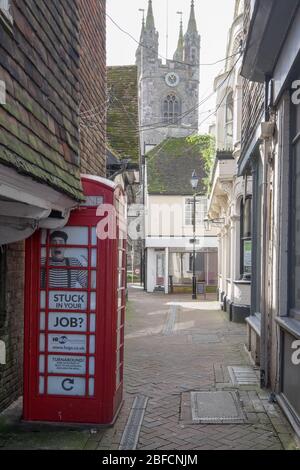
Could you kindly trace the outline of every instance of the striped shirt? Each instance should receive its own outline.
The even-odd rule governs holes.
[[[87,288],[88,280],[88,272],[84,270],[74,269],[49,269],[49,277],[48,288]],[[62,261],[56,261],[51,258],[49,260],[49,266],[58,267],[62,266],[79,267],[83,267],[83,265],[78,259],[74,258],[66,258]],[[44,267],[41,270],[41,288],[45,288],[46,271]],[[45,265],[47,259],[43,258],[42,261],[42,265]]]

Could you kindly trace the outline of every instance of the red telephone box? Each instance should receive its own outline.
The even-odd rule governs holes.
[[[26,243],[25,312],[24,403],[24,419],[30,421],[42,421],[99,424],[109,424],[113,422],[122,404],[124,346],[126,241],[125,229],[126,205],[124,194],[121,188],[102,178],[83,175],[82,180],[86,201],[81,207],[73,211],[67,226],[58,230],[38,230]]]

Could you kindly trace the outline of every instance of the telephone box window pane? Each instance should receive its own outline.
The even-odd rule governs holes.
[[[51,288],[57,288],[80,289],[86,289],[88,286],[88,271],[84,270],[74,270],[76,269],[69,270],[59,269],[53,270],[52,268],[49,272],[49,276],[48,287]],[[42,279],[41,286],[46,287],[44,282]]]
[[[54,356],[50,355],[48,358],[48,373],[69,374],[73,374],[80,375],[86,373],[86,357],[76,356],[67,356],[63,355],[59,356],[58,355]]]
[[[46,313],[42,312],[40,314],[40,329],[41,331],[45,330],[46,324],[45,318],[45,314]]]
[[[91,375],[95,375],[95,358],[93,357],[92,356],[89,360],[89,374]]]
[[[117,387],[121,384],[122,380],[122,371],[120,367],[117,371]]]
[[[49,244],[57,243],[61,240],[63,244],[70,245],[88,245],[88,227],[66,227],[59,230],[51,230],[49,233]],[[42,244],[46,244],[47,236],[47,230],[42,230]]]
[[[96,249],[92,249],[91,252],[91,267],[97,267],[97,251]]]
[[[39,358],[39,372],[43,374],[44,372],[45,374],[45,357],[44,355],[40,355]]]
[[[45,352],[45,334],[40,334],[39,347],[40,352]]]
[[[96,233],[97,228],[95,227],[94,226],[91,230],[91,236],[92,244],[93,246],[97,245],[97,231]]]
[[[121,269],[118,274],[118,286],[119,288],[123,287],[123,272]]]
[[[96,271],[92,271],[91,274],[91,289],[96,289],[97,285],[97,273]]]
[[[44,394],[45,392],[45,380],[43,376],[39,376],[39,394]]]
[[[90,332],[95,332],[96,330],[96,316],[93,314],[91,314],[90,317]]]
[[[122,307],[122,303],[123,289],[119,289],[118,294],[118,308]]]
[[[40,307],[41,309],[45,309],[46,307],[46,293],[45,291],[41,291],[40,294]]]
[[[75,311],[77,310],[82,311],[86,311],[87,307],[87,292],[77,291],[70,292],[54,291],[49,291],[49,309],[59,310],[63,310]]]
[[[97,310],[96,309],[96,294],[95,292],[90,294],[90,309],[93,311]]]
[[[88,249],[66,249],[62,247],[52,247],[50,250],[50,256],[48,260],[48,266],[52,268],[59,268],[57,269],[50,269],[48,283],[48,287],[53,288],[57,287],[62,288],[87,288],[87,271],[78,269],[68,269],[74,267],[74,268],[87,267],[88,263]],[[46,267],[42,267],[46,265],[46,256],[44,256],[42,251],[40,283],[42,289],[46,288]]]
[[[87,315],[85,314],[69,313],[71,312],[65,313],[54,313],[50,312],[49,315],[48,325],[48,329],[54,331],[78,332],[87,332]]]
[[[119,250],[119,268],[122,268],[123,266],[123,250]]]
[[[48,378],[48,394],[51,395],[76,396],[85,396],[85,391],[86,381],[84,378],[74,377],[53,376]]]
[[[95,354],[95,336],[93,335],[94,336],[90,336],[90,341],[89,350],[90,354]]]
[[[89,396],[94,396],[95,380],[93,379],[89,379]]]
[[[87,351],[87,337],[84,335],[72,334],[68,334],[62,333],[64,334],[48,334],[48,352],[78,353],[85,354]]]
[[[118,330],[117,335],[117,350],[121,349],[120,348],[121,342],[121,330]]]
[[[119,329],[121,327],[122,323],[122,310],[120,309],[118,309],[118,315],[117,328]]]

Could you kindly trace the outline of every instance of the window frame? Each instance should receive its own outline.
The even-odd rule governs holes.
[[[171,125],[180,125],[181,121],[180,117],[181,115],[181,99],[174,93],[169,93],[168,95],[164,97],[162,104],[162,115],[164,123]],[[177,109],[176,111],[176,107],[177,105]]]
[[[296,199],[297,187],[297,183],[300,188],[300,178],[297,179],[296,164],[297,166],[297,147],[300,146],[300,105],[291,105],[291,143],[290,166],[290,176],[289,209],[289,233],[288,238],[289,254],[288,252],[289,274],[290,272],[288,283],[289,287],[288,292],[288,315],[296,320],[300,321],[300,309],[296,307],[296,261],[296,206],[294,203]]]
[[[252,244],[251,250],[253,250],[253,242],[252,225],[253,203],[253,199],[252,195],[247,195],[246,199],[242,198],[241,202],[240,215],[241,213],[240,220],[240,274],[241,280],[251,281],[252,277],[252,272],[253,266],[251,266],[251,273],[246,273],[245,270],[244,258],[245,250],[245,242],[250,241]],[[250,222],[249,220],[250,234],[246,236],[244,232],[245,224],[245,209],[247,201],[250,201],[251,206],[250,207]]]
[[[207,213],[208,203],[207,198],[201,197],[196,197],[196,228],[204,225],[204,221],[206,217]],[[193,208],[194,200],[193,196],[189,196],[191,197],[186,197],[184,201],[184,225],[187,227],[193,227]],[[191,207],[190,219],[187,219],[189,216],[187,209],[188,205],[187,206],[189,200],[191,203],[189,207]],[[199,211],[199,208],[201,208],[201,202],[205,203],[204,206],[204,210]],[[203,220],[202,217],[202,213],[203,215]]]
[[[233,147],[234,127],[234,97],[233,90],[230,90],[227,95],[226,97],[225,116],[225,145],[228,149]],[[228,114],[229,108],[231,111],[231,119],[228,118]],[[231,126],[232,134],[229,134],[228,131]],[[231,98],[230,100],[228,99]]]

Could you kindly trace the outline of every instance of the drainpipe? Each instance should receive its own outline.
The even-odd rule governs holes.
[[[269,333],[269,316],[268,293],[269,288],[268,263],[268,240],[269,207],[268,188],[269,190],[268,178],[269,174],[268,167],[272,150],[272,139],[274,132],[274,124],[270,122],[269,103],[269,87],[270,81],[267,77],[265,84],[265,121],[261,125],[263,145],[263,176],[262,229],[263,236],[262,243],[262,254],[261,258],[262,266],[261,272],[262,282],[262,290],[261,294],[262,298],[262,318],[261,341],[261,388],[267,388],[269,383]]]

